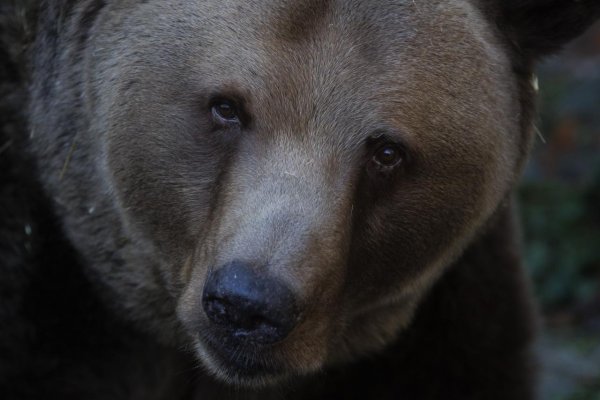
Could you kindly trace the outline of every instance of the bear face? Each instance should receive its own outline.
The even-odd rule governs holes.
[[[533,91],[516,71],[512,47],[490,18],[499,10],[482,1],[444,0],[399,3],[366,1],[207,2],[153,0],[118,2],[83,1],[74,5],[54,48],[40,38],[36,47],[31,109],[33,145],[47,189],[54,199],[69,237],[102,287],[101,293],[116,310],[169,343],[192,347],[203,365],[220,379],[252,385],[267,384],[287,376],[301,375],[378,350],[391,343],[408,324],[428,289],[485,225],[508,193],[522,166],[532,134],[520,99]]]

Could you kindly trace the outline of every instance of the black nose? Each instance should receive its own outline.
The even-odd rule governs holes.
[[[209,274],[203,293],[203,307],[209,319],[226,330],[230,335],[237,339],[243,339],[262,344],[268,344],[283,340],[289,334],[296,324],[298,315],[294,297],[290,289],[281,282],[264,274],[258,273],[246,264],[239,262],[231,262]]]

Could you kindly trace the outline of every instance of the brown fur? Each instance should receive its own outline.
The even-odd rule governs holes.
[[[311,39],[323,31],[328,18],[330,15],[330,9],[332,2],[328,0],[312,0],[314,1],[294,2],[296,1],[282,2],[279,7],[274,7],[280,12],[271,17],[273,22],[274,30],[277,34],[279,40],[292,41],[306,41]]]
[[[487,0],[383,1],[266,1],[59,0],[43,2],[31,55],[28,127],[39,174],[69,241],[79,255],[82,270],[110,315],[117,315],[129,327],[172,348],[172,356],[158,357],[172,373],[195,358],[206,372],[184,373],[198,382],[181,391],[202,398],[303,398],[528,399],[533,395],[529,347],[535,322],[521,274],[508,201],[512,188],[521,171],[532,137],[533,89],[530,82],[533,62],[547,47],[537,50],[524,35],[522,14],[512,21],[509,6]],[[240,345],[228,349],[235,359],[224,357],[215,348],[225,346],[204,312],[200,301],[209,272],[233,261],[244,261],[261,273],[277,278],[292,289],[302,313],[298,324],[286,339],[268,346]],[[373,142],[383,135],[406,150],[404,165],[384,178],[372,170]],[[244,109],[241,126],[225,128],[214,123],[210,107],[215,98],[230,98]],[[235,362],[260,364],[262,370],[251,378],[240,373]],[[544,5],[530,0],[527,13]]]

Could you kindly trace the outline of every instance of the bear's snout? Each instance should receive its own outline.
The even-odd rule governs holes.
[[[203,291],[202,300],[203,308],[210,322],[221,330],[228,340],[248,342],[255,344],[270,344],[284,340],[297,324],[299,314],[296,300],[294,295],[287,285],[277,279],[256,271],[248,264],[238,261],[234,261],[214,270],[209,274]]]

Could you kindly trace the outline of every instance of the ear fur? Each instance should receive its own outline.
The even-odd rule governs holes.
[[[570,40],[581,34],[594,22],[600,18],[600,0],[484,0],[493,1],[494,5],[486,4],[494,9],[498,23],[518,52],[527,57],[536,58],[547,55],[557,51]]]

